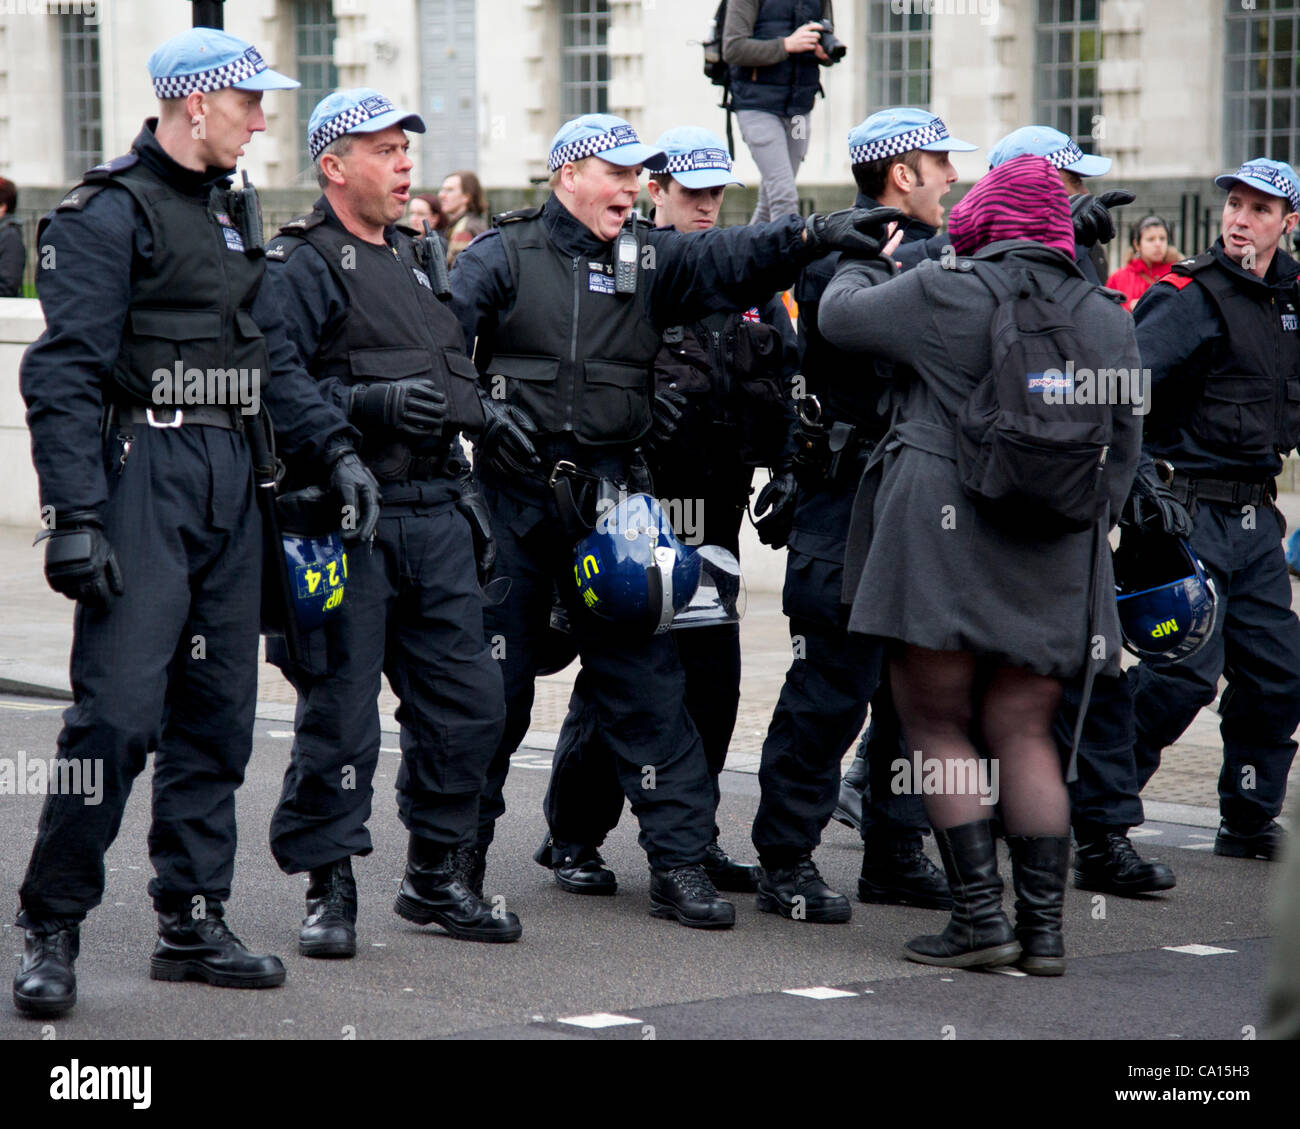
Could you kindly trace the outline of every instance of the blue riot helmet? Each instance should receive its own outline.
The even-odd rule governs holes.
[[[743,612],[743,584],[733,555],[709,545],[696,550],[682,544],[659,502],[647,494],[634,494],[621,499],[598,517],[592,532],[578,542],[574,552],[574,579],[581,604],[598,618],[653,634],[680,627],[735,621]]]
[[[341,500],[330,491],[316,486],[278,496],[276,501],[281,537],[294,613],[300,631],[306,633],[320,628],[335,614],[343,601],[347,577],[348,563],[338,529],[342,512]]]
[[[1119,616],[1125,648],[1140,658],[1179,661],[1196,653],[1208,640],[1215,622],[1218,600],[1214,585],[1185,539],[1160,532],[1124,526],[1113,560]]]

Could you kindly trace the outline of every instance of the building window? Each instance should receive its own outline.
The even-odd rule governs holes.
[[[81,14],[60,14],[58,29],[61,59],[63,92],[63,137],[65,176],[67,180],[79,180],[84,172],[103,160],[100,70],[99,29],[97,25],[88,25]]]
[[[1098,12],[1100,0],[1037,0],[1036,49],[1036,121],[1053,127],[1072,137],[1084,152],[1093,153],[1097,148],[1093,132],[1102,112],[1098,78],[1102,49]]]
[[[298,138],[305,137],[310,116],[315,106],[338,86],[338,73],[333,61],[337,24],[333,16],[331,0],[294,0],[295,76],[301,84],[297,92]]]
[[[1297,81],[1300,77],[1300,26],[1300,17],[1291,5],[1275,4],[1272,11],[1243,9],[1239,0],[1226,0],[1225,149],[1226,163],[1234,167],[1249,158],[1262,156],[1291,163],[1300,155],[1300,125],[1297,118]]]
[[[871,112],[889,107],[905,105],[929,109],[931,97],[931,15],[923,11],[924,4],[897,5],[891,0],[870,0],[870,17],[867,44],[869,92],[869,108]],[[895,6],[905,10],[896,12]]]
[[[609,60],[606,48],[610,16],[608,0],[562,0],[562,112],[565,119],[588,113],[606,112],[608,104]]]

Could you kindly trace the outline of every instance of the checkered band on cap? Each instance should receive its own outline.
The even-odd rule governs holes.
[[[713,148],[694,149],[687,153],[668,157],[664,171],[670,173],[714,169],[732,172],[732,163],[727,151]]]
[[[312,161],[330,144],[339,137],[354,130],[368,121],[383,114],[395,111],[394,105],[386,98],[378,94],[367,98],[358,104],[341,112],[318,127],[309,137],[309,154]]]
[[[640,140],[634,129],[626,124],[613,127],[607,132],[576,140],[556,147],[550,154],[548,160],[548,170],[553,172],[568,162],[574,162],[607,150],[631,144],[639,144]]]
[[[950,135],[942,120],[936,116],[927,125],[890,137],[850,147],[851,164],[868,163],[910,151],[931,143],[947,139]]]
[[[1268,183],[1284,193],[1292,210],[1300,212],[1300,191],[1293,180],[1280,170],[1266,165],[1253,164],[1241,166],[1235,175],[1238,179],[1246,177]]]
[[[1061,148],[1045,156],[1046,160],[1057,169],[1065,168],[1083,159],[1084,155],[1082,151],[1074,141],[1070,140]]]
[[[255,47],[249,46],[242,55],[233,61],[211,69],[186,74],[158,77],[153,80],[154,93],[160,99],[184,98],[193,92],[207,92],[225,88],[252,77],[267,68],[267,64]]]

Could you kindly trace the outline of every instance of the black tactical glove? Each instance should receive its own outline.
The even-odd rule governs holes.
[[[793,523],[796,495],[795,477],[789,470],[773,474],[771,479],[760,491],[754,507],[754,525],[761,543],[779,549],[787,544]]]
[[[103,533],[99,516],[92,510],[76,510],[62,515],[59,525],[38,535],[34,544],[46,541],[45,574],[51,588],[93,611],[107,611],[112,602],[112,597],[122,595],[124,588],[120,568],[112,548]]]
[[[886,229],[889,223],[905,219],[904,213],[893,207],[877,207],[872,209],[856,208],[840,210],[827,215],[815,214],[808,218],[805,229],[810,257],[817,258],[837,250],[854,257],[881,258],[881,250],[890,237]]]
[[[353,386],[349,389],[348,418],[362,427],[387,427],[418,435],[437,434],[442,428],[447,409],[446,396],[430,379],[416,379]]]
[[[684,393],[671,389],[666,389],[655,393],[652,408],[653,421],[649,444],[653,450],[669,443],[676,432],[682,418],[683,410],[687,405],[688,401]]]
[[[1132,203],[1137,197],[1127,190],[1111,190],[1098,198],[1086,193],[1070,197],[1070,207],[1076,245],[1087,248],[1099,243],[1107,243],[1115,236],[1115,228],[1108,209]]]
[[[324,459],[331,469],[329,482],[339,492],[344,508],[344,519],[342,525],[342,536],[344,540],[366,541],[373,535],[379,516],[380,494],[379,484],[350,445],[345,442],[337,442],[325,450]]]
[[[456,506],[468,523],[472,533],[477,575],[480,587],[485,587],[491,579],[497,553],[496,543],[492,533],[489,512],[486,502],[471,479],[465,478],[460,481],[461,495]]]
[[[1133,526],[1149,532],[1160,532],[1182,538],[1190,537],[1193,526],[1192,519],[1187,509],[1174,495],[1170,487],[1161,480],[1152,461],[1146,457],[1140,461],[1134,482],[1120,519],[1122,524]]]
[[[540,468],[541,460],[529,436],[537,433],[537,427],[533,420],[519,408],[482,395],[484,423],[475,454],[487,468],[505,478],[526,477]]]

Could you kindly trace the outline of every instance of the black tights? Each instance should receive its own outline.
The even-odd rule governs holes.
[[[1069,800],[1052,726],[1061,696],[1061,682],[1016,667],[998,666],[978,703],[978,729],[990,758],[988,781],[996,765],[997,797],[1004,828],[1011,835],[1062,836],[1069,833]],[[978,671],[976,656],[963,652],[939,652],[904,644],[890,656],[890,681],[911,754],[919,750],[924,765],[936,759],[944,765],[944,781],[959,783],[957,790],[922,796],[931,825],[940,830],[991,818],[993,811],[977,791],[960,784],[976,780],[979,756],[970,733],[976,710],[975,689]]]

